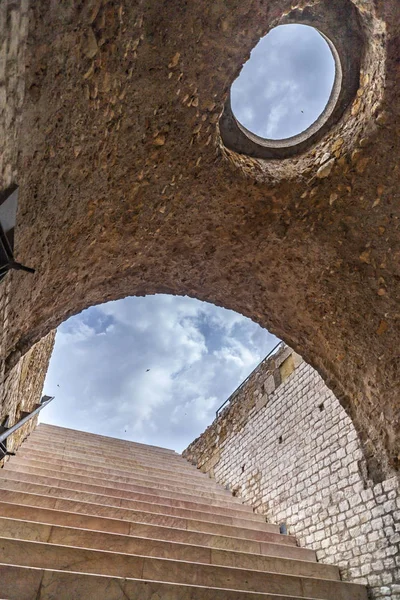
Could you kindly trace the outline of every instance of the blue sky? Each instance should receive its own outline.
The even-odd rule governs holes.
[[[191,298],[159,295],[125,299],[90,308],[59,326],[54,350],[44,387],[44,393],[57,396],[55,401],[40,414],[44,422],[171,448],[181,451],[211,423],[217,409],[277,342],[276,338],[245,317],[235,313]],[[334,77],[333,58],[325,41],[315,30],[299,25],[278,27],[258,44],[232,88],[233,109],[238,119],[249,129],[265,137],[282,138],[299,133],[318,117],[328,100]]]
[[[259,41],[237,79],[232,85],[231,96],[232,109],[239,122],[252,132],[265,138],[274,139],[287,138],[302,132],[314,122],[323,111],[330,97],[335,77],[335,65],[332,53],[325,39],[312,27],[296,24],[278,26]]]

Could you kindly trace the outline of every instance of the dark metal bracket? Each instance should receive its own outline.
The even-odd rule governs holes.
[[[20,270],[31,273],[35,273],[35,269],[26,266],[14,260],[13,251],[6,235],[0,222],[0,280],[4,277],[7,272],[12,269],[16,270]]]
[[[35,269],[26,266],[16,261],[13,254],[14,238],[14,231],[16,224],[16,209],[18,197],[18,187],[15,184],[0,194],[0,282],[9,270],[20,270],[31,273],[35,273]]]

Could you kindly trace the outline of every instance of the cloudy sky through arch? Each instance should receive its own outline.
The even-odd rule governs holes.
[[[218,407],[251,371],[277,342],[276,338],[248,319],[234,312],[186,297],[157,296],[131,297],[90,308],[64,322],[58,329],[55,346],[44,388],[44,393],[56,396],[56,400],[48,407],[42,417],[45,422],[181,450],[210,424]]]

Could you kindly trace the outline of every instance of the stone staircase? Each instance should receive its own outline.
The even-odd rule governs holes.
[[[367,600],[365,587],[341,582],[337,567],[317,563],[313,551],[297,547],[294,537],[280,534],[277,526],[265,523],[264,518],[198,471],[173,451],[47,425],[40,424],[0,472],[0,594],[2,599],[15,600],[264,600],[294,600],[302,598],[325,600]]]

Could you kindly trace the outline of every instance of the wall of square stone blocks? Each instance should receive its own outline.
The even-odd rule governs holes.
[[[319,562],[339,564],[343,579],[370,585],[371,599],[400,600],[400,486],[396,476],[375,486],[369,478],[357,435],[350,419],[316,371],[287,347],[272,359],[263,363],[233,397],[229,405],[206,431],[188,447],[183,456],[249,503],[270,522],[287,524],[288,532],[296,536],[302,546],[315,549]]]

